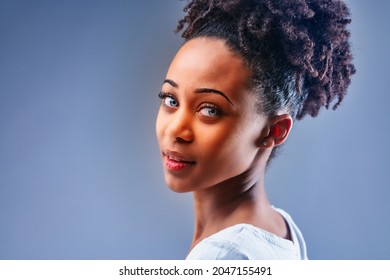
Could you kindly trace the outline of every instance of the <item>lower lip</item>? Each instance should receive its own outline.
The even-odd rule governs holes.
[[[169,171],[170,170],[176,171],[181,170],[190,165],[194,163],[186,162],[182,162],[173,160],[166,156],[165,157],[165,165]]]

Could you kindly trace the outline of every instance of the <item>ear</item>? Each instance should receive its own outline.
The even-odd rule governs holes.
[[[293,121],[290,115],[288,114],[283,114],[270,119],[270,120],[267,132],[268,132],[268,135],[267,135],[263,138],[261,142],[261,146],[264,148],[271,148],[275,146],[281,145],[287,138],[290,132],[292,127]]]

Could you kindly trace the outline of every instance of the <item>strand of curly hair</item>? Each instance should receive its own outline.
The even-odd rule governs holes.
[[[347,25],[351,22],[349,10],[343,1],[338,0],[208,0],[193,0],[188,3],[184,9],[186,16],[178,22],[177,32],[183,31],[181,36],[187,40],[195,37],[204,35],[204,29],[211,25],[231,25],[230,31],[236,39],[229,43],[235,51],[239,52],[254,73],[254,77],[260,72],[263,90],[279,94],[278,100],[273,96],[269,98],[269,105],[264,101],[265,111],[273,115],[284,106],[288,108],[294,117],[301,119],[308,114],[315,117],[323,107],[336,109],[343,100],[351,80],[351,76],[355,73],[349,41],[350,33],[347,29]],[[282,83],[277,82],[281,75],[274,73],[287,73]],[[264,85],[264,80],[269,80],[269,85]]]

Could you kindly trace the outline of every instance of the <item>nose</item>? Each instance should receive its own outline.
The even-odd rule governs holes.
[[[183,109],[177,111],[171,115],[165,130],[165,134],[172,140],[176,142],[192,142],[194,138],[194,135],[192,127],[192,120],[191,113]]]

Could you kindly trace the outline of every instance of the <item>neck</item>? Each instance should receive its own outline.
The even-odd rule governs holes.
[[[270,218],[274,217],[271,212],[274,212],[269,203],[264,190],[264,178],[266,161],[259,160],[243,173],[211,187],[194,192],[195,220],[195,229],[192,247],[205,238],[227,227],[240,223],[248,223],[266,229],[270,229]]]

